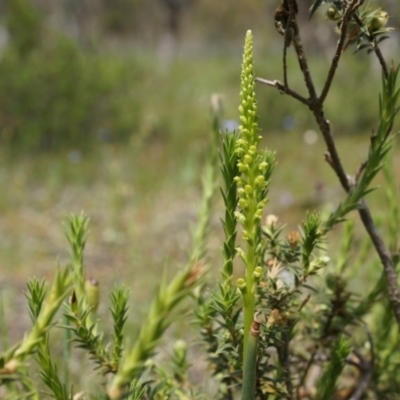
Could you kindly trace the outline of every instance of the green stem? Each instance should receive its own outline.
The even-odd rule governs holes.
[[[71,354],[71,330],[69,329],[65,329],[64,332],[64,350],[63,348],[65,364],[64,375],[64,384],[69,387],[69,381],[70,373],[69,373]],[[64,323],[67,327],[68,326],[70,325],[70,321],[64,315]]]
[[[249,334],[248,345],[245,359],[244,360],[243,378],[242,393],[242,400],[255,400],[256,384],[256,364],[257,356],[258,340],[260,332],[260,322],[254,316],[248,334]]]
[[[255,286],[254,271],[257,265],[256,244],[257,243],[256,224],[254,220],[256,205],[252,204],[250,202],[247,218],[248,223],[246,227],[248,234],[246,258],[246,283],[247,289],[244,300],[244,333],[243,354],[243,358],[245,361],[249,338],[249,335],[253,321],[255,309]],[[256,200],[252,199],[252,203]]]
[[[246,357],[247,349],[249,340],[251,327],[253,322],[255,305],[254,286],[254,277],[253,277],[255,266],[255,261],[254,250],[250,244],[249,245],[247,256],[248,261],[246,267],[246,282],[247,290],[244,299],[244,333],[243,354],[243,358],[245,361]]]

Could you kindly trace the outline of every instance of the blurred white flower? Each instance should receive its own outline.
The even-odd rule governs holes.
[[[265,221],[265,225],[267,228],[271,228],[275,227],[278,221],[278,217],[277,216],[273,214],[269,214],[268,216],[267,214]]]
[[[278,289],[285,287],[291,291],[295,286],[295,275],[293,271],[292,271],[281,263],[280,263],[275,260],[274,264],[270,268],[268,272],[268,277],[274,280]]]

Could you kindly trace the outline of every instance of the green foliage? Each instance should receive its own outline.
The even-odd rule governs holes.
[[[336,386],[336,383],[345,365],[346,357],[351,353],[351,348],[348,342],[341,336],[338,341],[334,344],[332,348],[331,361],[321,376],[319,381],[317,385],[317,400],[327,400],[331,399]]]
[[[115,290],[110,294],[111,306],[111,312],[113,320],[114,332],[113,334],[114,346],[112,353],[112,357],[115,365],[122,356],[123,348],[123,341],[124,337],[123,330],[127,318],[129,291],[123,287],[113,289]]]
[[[46,393],[52,398],[58,400],[72,400],[73,398],[72,393],[67,389],[66,385],[61,382],[57,368],[57,367],[53,361],[50,352],[48,337],[42,342],[38,348],[37,356],[37,362],[41,369],[40,374],[41,379],[45,384],[51,391],[51,393]]]
[[[25,360],[34,353],[39,346],[45,341],[49,330],[52,326],[52,321],[68,294],[71,286],[70,278],[67,269],[62,270],[58,269],[57,271],[50,290],[46,290],[44,283],[40,283],[36,280],[31,281],[28,285],[28,291],[26,295],[28,302],[33,324],[31,329],[20,342],[7,349],[0,358],[0,366],[1,370],[0,383],[12,384],[13,381],[25,381],[29,382],[29,378],[23,372],[21,377],[18,374],[18,370],[23,369]],[[44,298],[45,289],[47,293]],[[39,304],[34,303],[39,300]]]
[[[36,321],[38,317],[44,301],[46,293],[46,283],[44,280],[38,281],[35,277],[27,282],[27,286],[28,292],[26,295],[30,309],[30,315],[32,323]]]

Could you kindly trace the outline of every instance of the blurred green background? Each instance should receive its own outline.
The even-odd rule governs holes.
[[[185,261],[200,194],[200,177],[210,138],[210,99],[215,92],[223,96],[225,125],[229,127],[236,124],[242,48],[246,29],[252,29],[255,37],[255,61],[257,75],[269,79],[281,79],[282,38],[274,29],[273,14],[280,1],[239,0],[233,1],[195,0],[1,0],[0,6],[0,287],[6,305],[19,312],[26,308],[21,290],[28,276],[51,277],[56,264],[69,258],[61,221],[67,214],[84,209],[91,218],[91,233],[87,247],[86,260],[89,276],[100,280],[106,302],[107,288],[116,282],[124,282],[131,287],[133,298],[148,301],[165,265],[174,270]],[[324,147],[308,109],[267,87],[258,86],[260,122],[266,145],[277,150],[278,167],[271,188],[271,202],[267,209],[289,223],[288,228],[295,228],[307,210],[338,203],[342,193],[334,175],[323,161]],[[379,66],[373,57],[350,50],[345,53],[327,103],[327,116],[331,121],[346,168],[352,174],[366,155],[369,137],[376,124],[380,75]],[[308,9],[312,1],[301,1],[300,17],[303,38],[317,88],[323,85],[337,38],[334,25],[321,13],[308,20]],[[289,54],[289,84],[304,94],[305,88],[294,57]],[[396,31],[382,46],[386,58],[397,60],[400,46],[399,35]],[[217,271],[220,265],[220,244],[217,234],[210,237],[212,270]],[[390,13],[390,26],[399,27],[400,9],[395,0],[381,2]],[[19,336],[29,322],[27,317],[9,322],[10,328]],[[213,224],[218,232],[220,205],[217,205]],[[136,317],[140,316],[144,301],[135,308]]]

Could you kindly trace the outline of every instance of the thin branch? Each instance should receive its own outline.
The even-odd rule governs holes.
[[[367,161],[363,161],[359,166],[354,176],[354,180],[355,184],[358,184],[359,180],[367,165]]]
[[[376,43],[373,45],[374,51],[379,61],[384,75],[386,79],[388,78],[389,74],[387,64],[378,45],[377,46]]]
[[[288,33],[287,28],[285,32],[285,37],[283,51],[283,76],[284,84],[285,88],[288,88],[288,83],[287,64],[287,51],[288,47],[287,43],[287,39],[286,37]]]
[[[304,97],[295,91],[286,86],[280,82],[281,81],[275,80],[273,81],[258,77],[257,78],[256,76],[255,81],[275,88],[279,90],[281,93],[286,94],[294,98],[304,104],[308,106],[309,106],[309,100]]]
[[[297,387],[297,398],[299,398],[301,389],[305,383],[307,378],[308,373],[310,369],[314,362],[317,355],[318,346],[315,346],[312,354],[308,361],[303,373],[300,379],[300,381]]]
[[[346,192],[349,192],[351,188],[347,175],[344,169],[341,161],[332,135],[329,121],[325,117],[323,108],[318,101],[309,107],[313,113],[322,134],[326,144],[328,150],[329,156],[327,156],[330,162],[329,163],[333,169],[337,176],[342,186]]]
[[[340,29],[341,31],[339,41],[338,39],[336,50],[330,66],[329,72],[319,99],[320,102],[323,103],[329,91],[339,63],[340,58],[343,52],[343,49],[346,41],[348,24],[350,17],[350,6],[344,14],[341,25]]]
[[[297,388],[297,396],[299,396],[300,389],[305,383],[308,374],[310,369],[316,360],[317,362],[320,355],[318,355],[319,346],[315,345],[312,353],[307,363]],[[321,334],[318,340],[319,342],[323,342],[323,341],[328,335],[329,329],[332,321],[336,313],[333,302],[331,302],[332,307],[326,320]]]
[[[357,355],[362,362],[363,367],[362,370],[364,372],[361,376],[359,384],[357,388],[349,399],[350,400],[357,400],[361,399],[368,387],[373,376],[373,373],[375,362],[374,344],[371,335],[369,331],[367,331],[368,339],[370,345],[371,353],[371,358],[369,362],[362,355],[358,354]]]
[[[349,8],[351,9],[351,13],[354,13],[358,8],[364,4],[365,0],[353,0],[351,4],[350,2]]]
[[[293,22],[294,39],[293,37],[294,46],[299,64],[304,77],[305,83],[309,93],[310,99],[313,101],[317,100],[317,96],[314,84],[312,79],[304,49],[302,43],[300,36],[296,17],[294,17]]]
[[[400,328],[400,293],[397,281],[397,276],[394,263],[390,252],[384,243],[382,237],[377,228],[373,220],[365,199],[360,200],[359,214],[364,226],[370,237],[383,266],[387,283],[388,291],[389,296],[398,325]]]
[[[309,94],[310,98],[308,101],[308,106],[313,113],[326,143],[330,158],[332,162],[331,164],[339,180],[346,191],[350,191],[350,186],[348,182],[347,176],[344,170],[332,136],[329,121],[324,117],[323,103],[318,98],[316,91],[310,72],[306,55],[302,43],[296,18],[295,17],[293,22],[294,38],[294,44],[298,60]]]
[[[293,4],[290,0],[289,3],[289,13],[286,26],[285,27],[284,37],[283,58],[283,74],[284,86],[288,88],[288,83],[287,62],[287,50],[291,43],[293,34],[291,27],[291,22],[294,15],[296,11],[294,9]],[[297,11],[297,6],[296,9]]]

